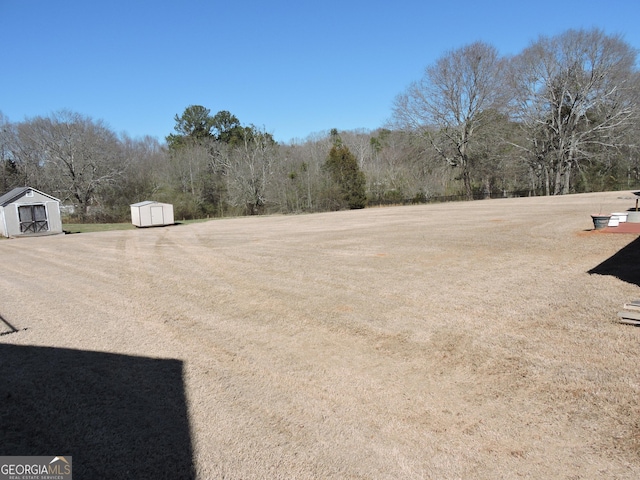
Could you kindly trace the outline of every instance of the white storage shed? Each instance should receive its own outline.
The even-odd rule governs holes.
[[[6,237],[15,237],[35,235],[63,234],[60,210],[60,200],[47,194],[30,187],[18,187],[0,196],[0,234]]]
[[[144,201],[130,205],[133,225],[140,227],[161,226],[174,224],[174,220],[173,205],[154,201]]]

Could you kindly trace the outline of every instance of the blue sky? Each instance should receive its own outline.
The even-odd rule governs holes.
[[[245,1],[81,0],[0,0],[0,112],[13,123],[67,109],[105,122],[113,131],[137,138],[148,134],[161,140],[173,131],[174,117],[191,104],[203,105],[214,113],[225,109],[237,116],[243,125],[253,124],[273,134],[277,141],[285,142],[334,128],[343,130],[379,128],[389,119],[393,98],[421,76],[425,68],[448,51],[479,40],[493,44],[503,55],[516,54],[541,35],[554,35],[571,28],[600,28],[610,34],[621,34],[628,43],[640,49],[640,3],[636,0],[599,0],[477,1],[349,1]]]

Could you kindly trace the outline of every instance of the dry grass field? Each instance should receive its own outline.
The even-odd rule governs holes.
[[[592,231],[591,213],[623,211],[635,205],[631,191],[548,198],[525,198],[371,209],[309,215],[238,218],[167,227],[0,241],[0,400],[0,455],[72,455],[77,478],[146,478],[251,479],[274,478],[321,479],[640,479],[640,329],[615,321],[624,303],[640,298],[640,247],[635,236]]]

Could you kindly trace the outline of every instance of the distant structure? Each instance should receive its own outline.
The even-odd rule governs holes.
[[[0,235],[7,237],[16,237],[61,234],[63,233],[60,211],[60,200],[54,197],[30,187],[18,187],[0,196]]]
[[[174,220],[173,205],[154,201],[144,201],[130,205],[132,221],[133,225],[140,227],[145,227],[169,225],[174,225]]]

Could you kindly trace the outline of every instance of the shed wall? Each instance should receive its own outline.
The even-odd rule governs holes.
[[[42,202],[30,197],[23,197],[6,206],[3,209],[2,228],[2,234],[7,237],[14,236],[28,235],[20,231],[20,220],[18,210],[19,206],[41,205],[45,206],[47,218],[48,233],[63,233],[62,224],[59,206],[59,202],[48,199]]]
[[[4,207],[0,206],[0,235],[7,237],[9,236],[7,230],[7,228],[5,218]]]
[[[132,224],[139,227],[141,226],[140,209],[140,207],[131,206]]]
[[[131,208],[132,222],[134,226],[143,227],[169,225],[174,224],[173,205],[155,202],[153,203],[145,203],[141,205],[132,205]]]

